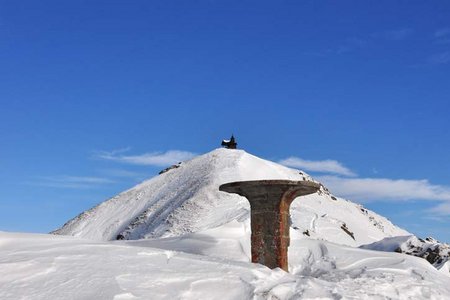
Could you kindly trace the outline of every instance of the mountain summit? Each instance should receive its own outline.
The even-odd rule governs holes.
[[[311,177],[302,172],[257,157],[240,150],[219,149],[163,170],[161,174],[122,193],[77,216],[55,232],[60,236],[0,232],[0,299],[65,299],[69,298],[94,299],[328,299],[450,299],[450,263],[448,259],[448,247],[430,239],[424,240],[416,239],[384,218],[357,204],[334,196],[323,185],[316,194],[300,197],[292,202],[290,212],[291,218],[288,273],[279,268],[271,269],[259,264],[250,263],[250,221],[248,200],[240,196],[218,191],[221,184],[235,181],[268,179],[313,181]],[[409,256],[403,253],[420,256],[426,259]]]
[[[159,175],[144,182],[82,213],[68,222],[61,228],[52,233],[75,236],[95,240],[115,240],[120,239],[131,240],[161,237],[179,236],[187,233],[196,232],[218,227],[234,220],[245,223],[249,221],[249,204],[245,198],[219,191],[219,186],[224,183],[236,181],[271,179],[300,180],[313,180],[310,176],[301,171],[289,168],[257,157],[242,150],[217,149],[167,169]],[[293,202],[291,208],[291,230],[312,238],[326,240],[345,245],[357,246],[374,242],[387,237],[410,235],[407,231],[397,227],[385,218],[364,208],[360,205],[332,195],[323,185],[318,193],[300,198]]]

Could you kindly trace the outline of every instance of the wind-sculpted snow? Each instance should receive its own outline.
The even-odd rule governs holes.
[[[424,260],[403,254],[359,249],[311,239],[294,234],[289,251],[290,274],[280,269],[271,270],[261,265],[248,262],[248,248],[249,232],[243,223],[235,221],[210,230],[176,237],[148,240],[104,242],[52,235],[5,233],[0,232],[0,299],[97,299],[278,299],[450,299],[450,278],[437,271]]]
[[[450,247],[448,244],[442,243],[432,238],[421,239],[414,236],[400,236],[398,237],[386,238],[380,241],[366,245],[362,245],[361,248],[366,249],[370,249],[380,251],[393,251],[419,257],[426,259],[429,263],[449,276],[450,276],[448,269],[449,265]]]
[[[261,159],[240,150],[218,149],[178,165],[81,214],[50,235],[0,233],[0,299],[246,299],[450,299],[449,262],[444,263],[439,271],[423,259],[399,253],[376,251],[349,247],[376,242],[389,237],[411,235],[387,220],[357,204],[334,196],[323,186],[318,193],[295,200],[291,207],[291,241],[289,249],[289,274],[280,269],[271,270],[261,265],[250,263],[250,225],[248,200],[237,195],[218,191],[220,184],[233,181],[269,179],[314,180],[303,172]]]
[[[217,149],[211,152],[188,161],[132,188],[76,217],[54,232],[58,234],[69,235],[96,240],[112,240],[121,239],[132,240],[148,238],[178,236],[186,233],[195,232],[217,227],[234,220],[249,222],[249,205],[247,200],[240,196],[218,191],[220,184],[233,181],[269,179],[312,180],[312,178],[301,171],[285,167],[270,161],[264,160],[240,150]],[[386,237],[410,234],[395,226],[388,220],[354,203],[333,196],[323,187],[319,193],[307,196],[293,202],[291,210],[292,229],[316,239],[322,239],[346,245],[356,246],[380,240]]]

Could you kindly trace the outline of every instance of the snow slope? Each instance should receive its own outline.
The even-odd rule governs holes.
[[[377,251],[353,247],[373,243],[370,247],[388,250],[406,239],[390,237],[411,235],[384,218],[354,203],[334,196],[323,186],[318,193],[296,199],[291,206],[291,241],[289,249],[289,274],[280,269],[271,270],[262,265],[250,263],[250,235],[249,204],[245,198],[217,190],[221,184],[232,181],[266,179],[314,180],[306,174],[254,156],[240,150],[218,149],[165,170],[162,174],[144,182],[81,214],[50,235],[7,233],[0,232],[0,299],[240,299],[450,299],[450,283],[449,262],[442,264],[439,271],[423,259],[400,253]]]
[[[197,232],[220,226],[234,220],[249,223],[249,205],[247,200],[240,196],[218,191],[219,186],[224,183],[243,180],[273,179],[312,180],[309,176],[302,172],[257,157],[240,150],[217,149],[183,163],[114,197],[83,213],[68,222],[53,233],[103,241],[121,239],[133,240],[147,238],[178,236],[186,233]],[[409,233],[395,226],[388,220],[352,202],[332,196],[324,187],[320,192],[294,201],[291,207],[292,231],[297,231],[316,239],[322,239],[345,245],[356,246],[373,242],[392,236],[408,235]]]
[[[239,246],[248,239],[249,233],[244,224],[234,221],[217,228],[183,236],[150,240],[101,242],[66,236],[8,233],[0,232],[0,299],[68,299],[225,299],[450,299],[450,278],[440,273],[423,259],[396,253],[373,251],[343,246],[294,234],[290,250],[290,274],[279,269],[271,270],[261,265],[248,263],[248,250]]]
[[[361,248],[382,251],[393,251],[424,258],[436,268],[445,272],[450,276],[448,269],[449,265],[450,245],[438,241],[432,238],[421,239],[414,236],[401,236],[397,237],[388,238],[366,245],[362,245]]]

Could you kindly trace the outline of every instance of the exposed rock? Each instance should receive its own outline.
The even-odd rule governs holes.
[[[353,240],[355,240],[354,233],[352,232],[348,229],[346,224],[344,222],[341,226],[341,229],[351,237],[352,237]]]
[[[434,266],[439,269],[443,264],[449,260],[450,252],[450,248],[449,244],[441,243],[438,241],[431,237],[427,237],[425,240],[413,237],[406,242],[400,245],[396,251],[397,252],[424,258]]]
[[[429,237],[422,239],[415,236],[399,236],[401,237],[386,238],[378,242],[362,246],[360,247],[362,248],[383,251],[391,251],[419,257],[427,260],[431,264],[438,269],[442,268],[449,260],[450,252],[450,245],[438,241],[433,238]]]
[[[165,169],[161,170],[158,174],[160,175],[165,173],[173,169],[179,168],[181,164],[181,162],[177,163],[179,164],[175,164]]]

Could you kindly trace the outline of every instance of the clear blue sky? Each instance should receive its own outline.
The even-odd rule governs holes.
[[[0,1],[0,230],[46,232],[56,228],[78,213],[155,174],[174,155],[165,151],[176,150],[201,154],[218,147],[221,139],[235,132],[240,147],[263,158],[278,161],[293,157],[304,164],[309,160],[308,172],[328,182],[337,194],[361,203],[420,236],[432,235],[449,243],[450,235],[450,3],[446,1],[74,1]],[[323,160],[350,170],[352,174],[323,168]],[[153,160],[156,152],[163,155]]]

